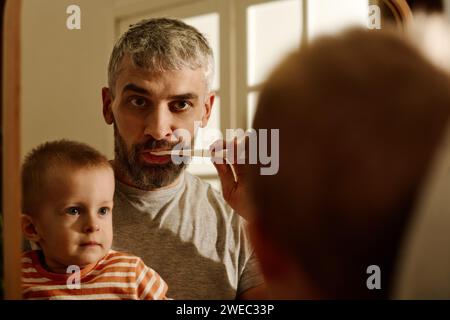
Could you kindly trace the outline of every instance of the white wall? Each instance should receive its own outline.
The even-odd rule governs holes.
[[[88,143],[98,149],[109,157],[113,156],[113,137],[112,128],[104,123],[102,116],[101,89],[107,82],[107,65],[114,38],[114,26],[110,0],[23,0],[22,29],[22,106],[21,114],[22,126],[22,140],[21,151],[23,156],[35,146],[45,141],[63,138],[72,139]],[[81,30],[67,30],[66,25],[67,16],[66,9],[69,4],[78,4],[81,9]]]

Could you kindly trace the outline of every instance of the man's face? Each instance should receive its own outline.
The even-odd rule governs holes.
[[[114,178],[113,169],[106,167],[101,167],[82,169],[75,169],[67,167],[61,170],[64,174],[49,171],[44,194],[46,195],[41,202],[34,222],[36,231],[38,235],[38,243],[43,250],[47,266],[56,272],[64,272],[68,265],[77,265],[81,267],[97,262],[110,250],[112,243],[112,213],[114,190]]]
[[[172,162],[170,156],[153,156],[150,151],[170,150],[181,141],[175,131],[180,128],[189,132],[189,137],[184,136],[182,140],[185,145],[192,145],[195,127],[194,122],[200,120],[202,127],[207,125],[215,95],[208,93],[203,69],[192,70],[188,68],[160,73],[150,72],[134,66],[129,56],[125,55],[120,64],[119,71],[112,96],[111,88],[103,88],[103,113],[107,124],[114,124],[115,138],[115,164],[119,170],[118,176],[140,189],[150,190],[167,186],[174,182],[184,168],[184,164],[177,165]]]

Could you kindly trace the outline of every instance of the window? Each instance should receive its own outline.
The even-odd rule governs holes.
[[[301,0],[286,0],[282,1],[267,1],[246,7],[246,31],[247,39],[246,43],[247,51],[246,57],[247,71],[246,77],[247,81],[245,88],[246,102],[247,107],[246,114],[246,127],[250,128],[256,108],[259,92],[263,81],[268,76],[270,72],[282,58],[300,45],[302,33],[302,12],[303,8]]]
[[[308,35],[310,40],[322,34],[336,33],[349,26],[354,25],[359,25],[363,26],[367,25],[369,13],[369,0],[341,0],[337,1],[333,0],[315,0],[313,1],[308,1],[308,8],[307,12],[308,22]]]

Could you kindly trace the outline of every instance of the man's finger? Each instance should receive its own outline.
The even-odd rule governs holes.
[[[230,166],[231,165],[217,163],[213,161],[213,165],[215,166],[222,184],[222,188],[225,192],[226,189],[232,187],[236,182],[235,178],[236,179]]]

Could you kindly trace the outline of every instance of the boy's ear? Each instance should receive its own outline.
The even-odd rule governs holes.
[[[22,214],[21,219],[21,225],[22,231],[26,239],[38,243],[41,238],[37,231],[32,217],[26,214]]]

